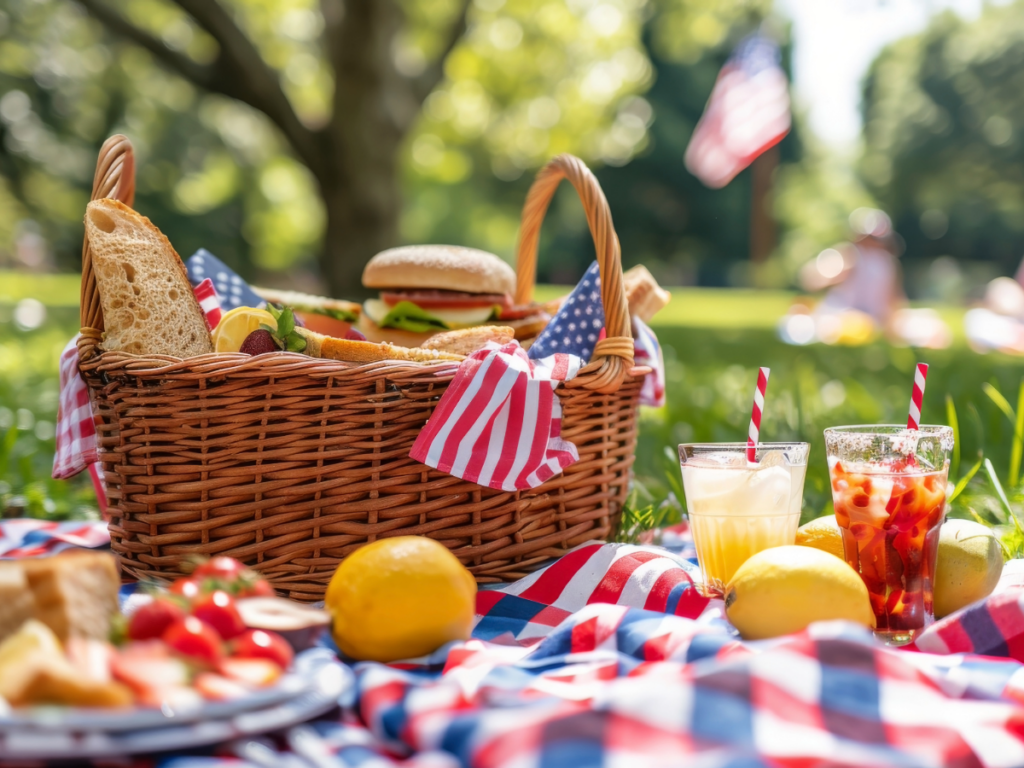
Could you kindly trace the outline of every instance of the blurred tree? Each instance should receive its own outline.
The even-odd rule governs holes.
[[[301,243],[325,221],[319,271],[335,293],[358,293],[363,263],[377,250],[395,244],[401,201],[398,170],[402,148],[428,98],[432,123],[410,143],[409,155],[427,177],[443,184],[467,175],[475,153],[448,147],[448,135],[478,144],[474,151],[498,176],[535,164],[552,151],[569,150],[591,155],[610,130],[619,98],[644,86],[650,68],[639,40],[639,15],[645,0],[564,1],[520,0],[504,8],[504,0],[319,0],[128,0],[116,5],[102,0],[76,0],[124,44],[110,46],[106,35],[82,19],[65,0],[11,0],[0,48],[0,77],[5,91],[3,172],[13,195],[40,217],[79,218],[92,153],[107,132],[120,128],[144,143],[140,169],[163,181],[164,208],[171,202],[179,215],[211,215],[209,226],[239,231],[257,246],[257,262],[281,266],[272,249],[283,212],[291,202]],[[42,179],[61,190],[61,212],[53,211],[54,195],[22,184],[23,179]],[[305,170],[281,155],[267,121]]]
[[[871,67],[864,89],[865,149],[859,168],[867,184],[890,214],[907,243],[906,259],[920,260],[946,254],[961,260],[985,260],[996,263],[1001,273],[1013,273],[1024,252],[1024,76],[1024,3],[1017,2],[1001,7],[986,5],[979,19],[968,22],[949,12],[936,18],[924,33],[898,41],[883,51]]]

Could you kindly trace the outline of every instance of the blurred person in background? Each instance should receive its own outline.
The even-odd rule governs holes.
[[[1002,276],[988,282],[981,305],[967,312],[964,319],[965,330],[970,346],[978,352],[996,350],[1011,354],[1024,355],[1024,259],[1013,278]]]
[[[896,343],[937,348],[948,346],[951,340],[949,329],[933,310],[906,309],[907,298],[902,285],[902,273],[898,260],[903,250],[902,240],[894,231],[889,216],[878,209],[858,208],[850,216],[851,242],[841,243],[824,250],[801,270],[800,281],[803,288],[810,292],[828,291],[813,310],[805,306],[798,307],[781,322],[780,335],[789,343],[807,343],[816,340],[832,344],[866,344],[882,332]]]

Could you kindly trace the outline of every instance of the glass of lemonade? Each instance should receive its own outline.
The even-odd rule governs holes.
[[[842,532],[845,560],[860,574],[868,590],[876,620],[876,635],[890,646],[910,643],[933,619],[933,584],[940,528],[945,516],[947,475],[954,437],[951,427],[922,425],[918,431],[899,425],[860,425],[825,429],[825,438],[836,518]]]
[[[679,452],[690,527],[703,578],[705,594],[720,596],[735,572],[750,556],[765,549],[794,544],[800,516],[809,445],[805,443],[760,443],[756,449],[756,462],[748,462],[746,443],[680,444]]]

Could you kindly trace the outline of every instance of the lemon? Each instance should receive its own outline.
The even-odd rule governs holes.
[[[341,651],[355,659],[385,662],[422,656],[453,640],[469,639],[474,614],[476,585],[472,575],[442,544],[425,537],[405,536],[379,540],[357,550],[341,563],[330,581],[325,598],[325,608],[333,619],[332,634]]]
[[[271,313],[266,310],[249,307],[237,307],[224,314],[212,333],[212,339],[216,353],[227,353],[238,352],[243,342],[248,335],[264,324],[275,330],[277,329],[277,322]]]
[[[867,590],[859,575],[842,560],[826,552],[806,546],[784,546],[764,550],[752,556],[739,568],[726,588],[725,599],[727,617],[746,639],[764,639],[801,631],[814,621],[845,619],[873,627],[874,619]]]
[[[1002,573],[1003,563],[1002,552],[998,541],[992,530],[981,524],[968,520],[950,519],[941,526],[939,536],[937,566],[933,586],[935,618],[941,618],[989,595],[995,587]]]
[[[813,520],[798,528],[796,536],[796,545],[812,547],[832,554],[839,558],[844,560],[844,550],[841,530],[834,515],[827,515]]]

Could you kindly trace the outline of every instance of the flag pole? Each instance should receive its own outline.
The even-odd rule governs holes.
[[[776,245],[776,228],[772,208],[773,199],[772,192],[772,178],[779,161],[779,150],[777,144],[764,152],[752,163],[750,230],[750,258],[753,263],[764,263]]]

